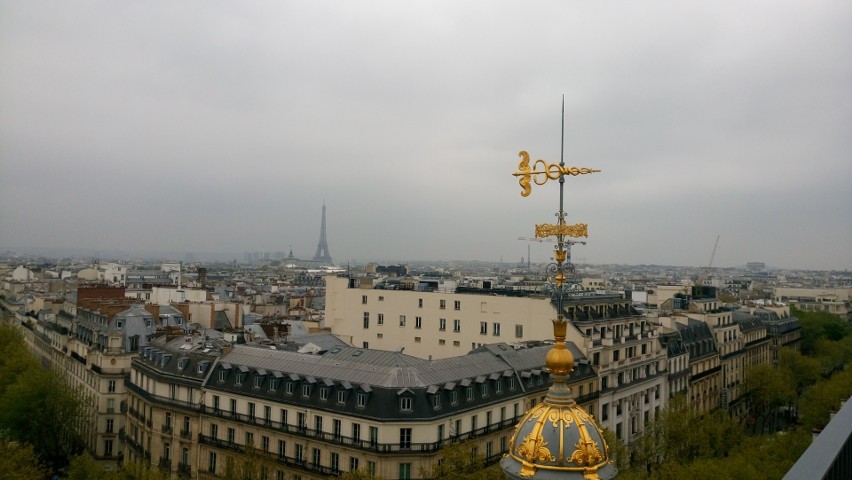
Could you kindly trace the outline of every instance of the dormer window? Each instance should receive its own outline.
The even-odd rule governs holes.
[[[450,392],[450,395],[451,405],[455,405],[458,404],[458,391],[456,390],[454,390]]]
[[[269,389],[271,392],[275,392],[277,389],[278,384],[278,380],[274,379],[269,381]]]
[[[436,395],[432,397],[433,409],[437,410],[441,408],[441,397],[438,395]]]
[[[255,377],[254,382],[254,388],[259,389],[261,386],[263,381],[263,377],[259,375]]]
[[[286,382],[285,387],[285,393],[288,394],[292,395],[294,390],[294,383],[292,382]]]
[[[337,403],[342,404],[344,404],[346,399],[345,391],[342,390],[337,392]]]
[[[362,393],[358,393],[357,396],[357,401],[356,403],[357,407],[361,407],[362,408],[366,406],[367,396],[366,394]]]
[[[311,392],[311,386],[312,385],[306,384],[302,386],[302,396],[305,397],[309,397]]]
[[[466,397],[467,401],[472,401],[474,398],[474,392],[473,387],[467,387],[466,390]]]
[[[241,386],[243,381],[243,375],[245,374],[239,373],[235,376],[235,386]]]
[[[226,378],[226,371],[222,370],[220,370],[218,374],[218,381],[220,382],[224,382]],[[201,368],[200,365],[199,368]]]
[[[322,387],[324,388],[320,388],[319,394],[320,400],[326,401],[328,398],[328,388]]]
[[[413,401],[414,400],[410,397],[401,397],[400,400],[399,407],[401,411],[412,411]]]

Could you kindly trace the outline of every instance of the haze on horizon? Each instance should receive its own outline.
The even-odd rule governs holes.
[[[705,265],[720,235],[714,266],[733,266],[756,260],[779,268],[850,269],[852,260],[852,3],[843,0],[718,2],[699,4],[671,1],[623,2],[389,2],[48,2],[0,2],[0,251],[15,247],[72,247],[104,250],[205,252],[284,251],[309,259],[317,248],[322,203],[328,206],[328,244],[334,261],[385,259],[520,261],[536,223],[552,223],[559,199],[554,181],[522,199],[515,176],[520,149],[553,163],[560,159],[561,98],[565,96],[565,164],[601,169],[603,173],[567,178],[566,203],[570,223],[589,223],[589,242],[574,253],[589,263]],[[532,244],[532,261],[545,261],[548,247]]]

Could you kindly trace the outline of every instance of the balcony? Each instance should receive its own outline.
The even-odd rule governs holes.
[[[169,472],[171,471],[171,460],[165,457],[159,457],[158,467],[162,470]]]
[[[187,439],[191,439],[192,435],[192,434],[191,430],[187,429],[183,429],[179,432],[180,436],[181,437]]]
[[[178,463],[177,466],[177,475],[180,477],[191,477],[191,466],[188,464],[182,463]]]
[[[167,434],[171,434],[173,433],[172,426],[170,425],[162,425],[161,428],[162,433]]]
[[[428,443],[407,443],[402,445],[398,442],[390,443],[381,443],[341,436],[332,432],[322,432],[295,425],[282,425],[278,422],[270,422],[276,428],[299,436],[311,438],[326,442],[355,448],[360,450],[383,454],[435,453],[447,444],[482,436],[514,427],[521,417],[518,416],[488,425],[454,436],[450,439]],[[245,446],[232,442],[203,435],[199,435],[199,442],[210,445],[239,452],[245,452]],[[239,419],[246,420],[248,416],[238,415]],[[600,395],[596,391],[595,395]]]

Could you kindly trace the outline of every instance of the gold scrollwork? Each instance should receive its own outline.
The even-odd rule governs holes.
[[[579,466],[595,465],[601,462],[604,458],[596,442],[590,439],[585,441],[580,440],[575,446],[576,449],[568,459],[571,462]]]
[[[519,151],[519,157],[523,159],[519,164],[517,172],[513,173],[513,176],[519,177],[519,183],[522,188],[521,196],[526,197],[531,193],[531,181],[538,185],[543,185],[549,180],[554,180],[567,175],[574,176],[599,172],[601,170],[583,167],[576,167],[564,166],[554,163],[549,163],[540,159],[535,161],[532,168],[530,168],[530,158],[528,152],[524,151]]]
[[[560,235],[570,237],[588,237],[588,225],[583,223],[579,223],[581,224],[568,225],[537,224],[535,227],[535,237],[542,238]]]
[[[553,462],[555,458],[547,447],[548,445],[546,441],[540,436],[535,436],[531,433],[524,438],[522,444],[518,447],[517,451],[520,456],[531,462],[543,463],[546,462]]]

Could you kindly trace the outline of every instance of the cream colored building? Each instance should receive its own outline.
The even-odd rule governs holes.
[[[517,342],[552,339],[552,320],[557,315],[549,298],[523,291],[492,289],[468,289],[463,293],[438,287],[426,279],[406,279],[398,284],[403,288],[389,290],[375,287],[379,282],[369,279],[327,276],[326,327],[352,346],[398,350],[422,358],[444,358],[462,354],[479,346],[497,342]],[[600,406],[590,411],[599,418],[600,424],[616,432],[623,441],[630,442],[639,437],[645,426],[665,404],[668,393],[666,352],[658,340],[659,329],[633,308],[630,301],[617,296],[587,295],[566,301],[565,316],[569,323],[567,340],[577,345],[599,373]]]

